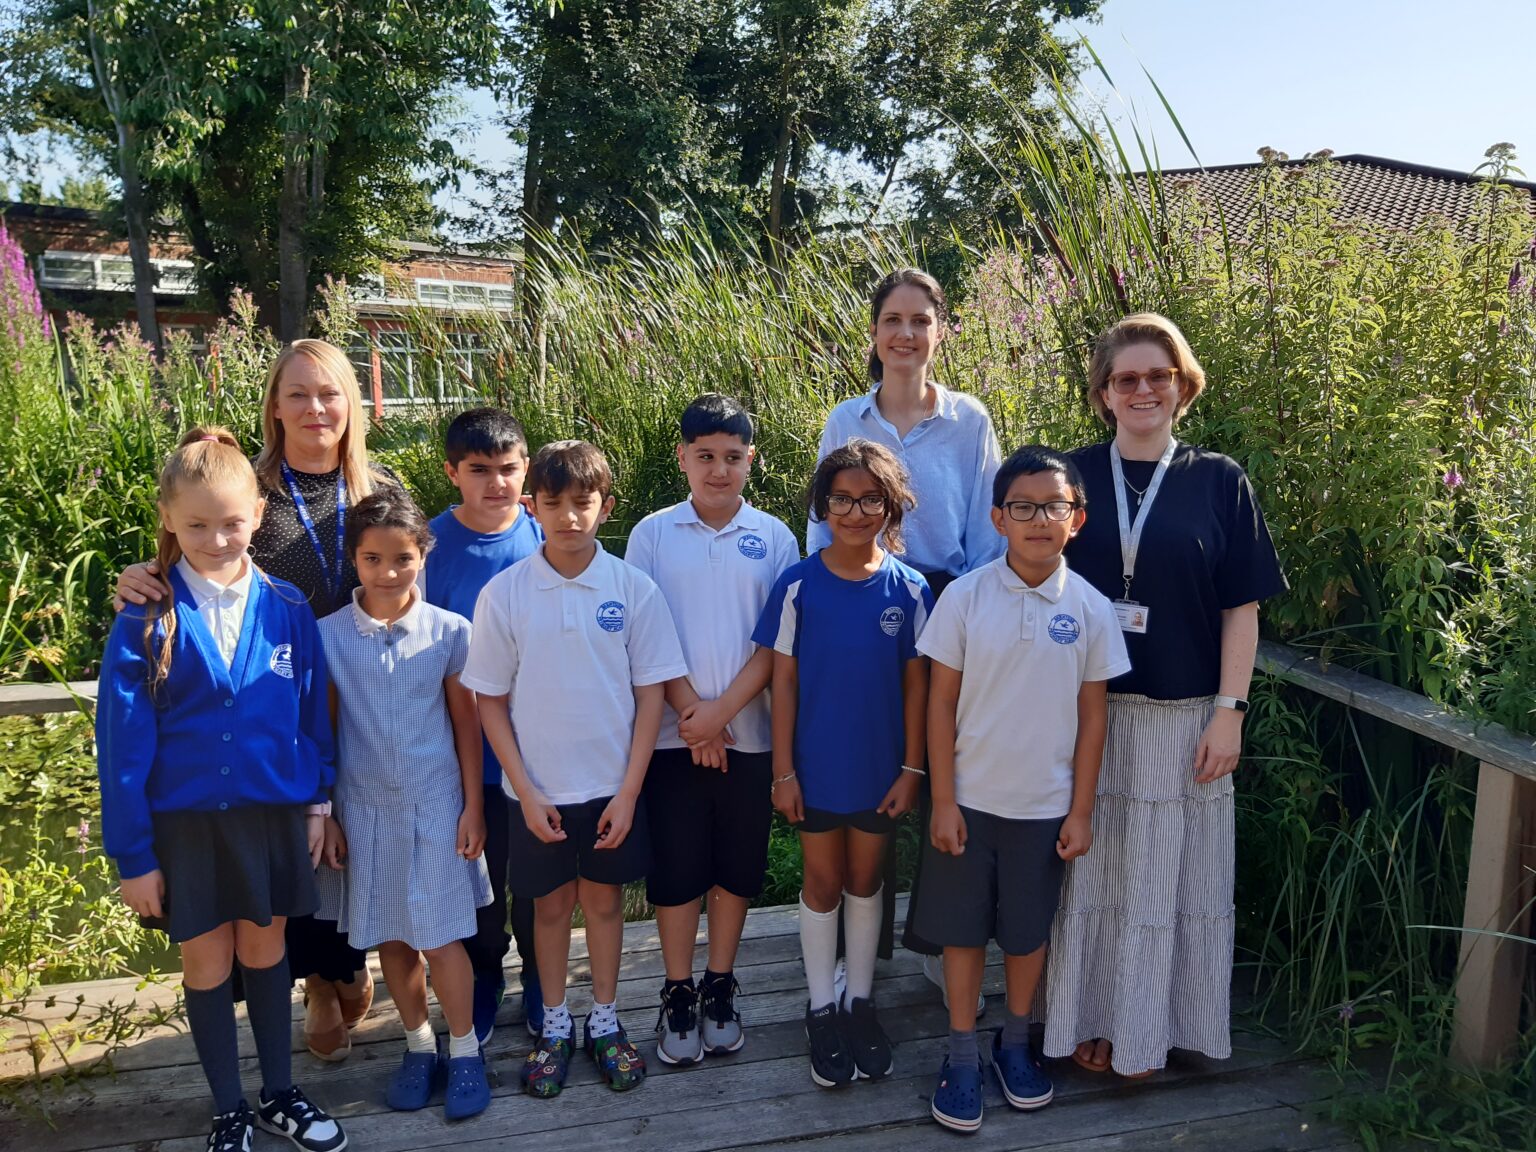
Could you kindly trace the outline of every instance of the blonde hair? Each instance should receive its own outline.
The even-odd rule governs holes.
[[[1126,316],[1098,336],[1089,368],[1087,399],[1094,410],[1107,427],[1114,428],[1117,421],[1106,405],[1104,395],[1116,356],[1126,348],[1139,344],[1153,344],[1162,348],[1173,361],[1181,394],[1174,415],[1175,423],[1205,388],[1205,373],[1184,335],[1172,321],[1156,313],[1144,312]]]
[[[148,607],[144,628],[144,645],[151,667],[149,687],[152,697],[168,677],[177,626],[170,572],[183,554],[178,540],[168,526],[162,509],[188,488],[212,489],[239,486],[248,490],[254,502],[261,497],[257,476],[234,434],[224,427],[198,426],[187,431],[158,474],[159,500],[162,510],[158,531],[156,559],[164,594],[159,602]],[[161,625],[158,645],[156,639],[157,625]]]
[[[365,419],[359,383],[353,365],[339,348],[325,341],[305,338],[293,341],[280,352],[269,369],[263,399],[262,420],[264,444],[254,463],[255,473],[265,488],[273,492],[282,490],[281,467],[284,459],[285,433],[276,413],[277,393],[284,368],[297,357],[306,358],[331,383],[342,391],[347,400],[348,414],[339,445],[341,467],[350,499],[359,500],[369,495],[384,477],[372,469],[367,458]]]

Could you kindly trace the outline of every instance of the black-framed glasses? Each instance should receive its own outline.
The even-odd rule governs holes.
[[[1037,512],[1043,511],[1047,520],[1057,522],[1067,521],[1079,505],[1078,501],[1063,500],[1040,503],[1025,501],[1012,501],[1003,505],[1012,520],[1027,523],[1035,519]]]
[[[1128,371],[1112,374],[1106,382],[1119,395],[1130,395],[1136,391],[1141,381],[1145,380],[1152,391],[1163,391],[1173,386],[1178,376],[1177,368],[1155,368],[1142,374]]]
[[[838,493],[827,496],[827,510],[830,515],[839,516],[849,515],[856,503],[865,514],[873,516],[883,514],[886,507],[886,496],[879,493],[870,493],[858,498]]]

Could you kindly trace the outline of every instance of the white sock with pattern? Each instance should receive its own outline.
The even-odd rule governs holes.
[[[588,1020],[590,1033],[594,1038],[618,1032],[620,1027],[615,1002],[601,1003],[594,1001]]]
[[[544,1005],[544,1019],[541,1036],[553,1039],[571,1039],[573,1032],[573,1020],[566,1001],[564,999],[556,1006]]]

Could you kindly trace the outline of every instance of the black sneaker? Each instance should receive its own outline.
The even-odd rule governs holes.
[[[717,979],[706,978],[700,985],[702,1032],[705,1052],[714,1055],[738,1051],[745,1042],[740,1013],[734,1008],[734,994],[741,989],[733,975],[725,975]]]
[[[698,1024],[698,999],[695,989],[686,983],[678,983],[669,987],[664,985],[661,994],[661,1005],[656,1025],[658,1058],[668,1065],[693,1064],[703,1059],[704,1053],[703,1039]]]
[[[855,1064],[844,1033],[840,1014],[835,1004],[829,1004],[813,1011],[808,1004],[805,1026],[810,1049],[812,1079],[818,1086],[830,1088],[851,1082],[856,1076]]]
[[[879,1079],[889,1074],[893,1066],[892,1045],[878,1019],[871,999],[853,998],[841,1014],[856,1070],[856,1078]]]
[[[254,1116],[247,1103],[243,1099],[235,1109],[216,1115],[206,1145],[207,1152],[251,1152],[254,1132]]]
[[[347,1147],[347,1139],[339,1123],[310,1101],[296,1085],[269,1098],[262,1090],[256,1115],[256,1124],[267,1131],[286,1137],[306,1152],[339,1152]]]

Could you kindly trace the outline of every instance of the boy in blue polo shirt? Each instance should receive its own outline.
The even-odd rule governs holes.
[[[643,790],[653,843],[647,896],[655,907],[665,967],[658,1023],[657,1056],[667,1064],[696,1064],[704,1055],[738,1051],[745,1038],[735,1005],[734,963],[749,903],[763,888],[772,811],[768,798],[772,769],[771,724],[765,690],[772,672],[772,652],[752,643],[752,630],[780,573],[799,560],[798,545],[787,525],[747,503],[741,495],[754,457],[752,418],[735,399],[710,392],[694,400],[682,414],[678,461],[689,482],[690,499],[643,518],[630,535],[625,560],[655,580],[673,615],[689,674],[667,684],[667,706]],[[702,982],[696,989],[692,964],[702,897],[708,902],[708,961]],[[728,730],[734,743],[727,749],[722,738]]]
[[[445,472],[462,499],[430,522],[435,544],[426,556],[422,592],[428,602],[472,620],[479,593],[492,577],[535,552],[544,536],[521,502],[528,463],[528,449],[523,428],[507,411],[485,406],[463,412],[450,423],[445,436]],[[477,910],[477,934],[465,942],[475,974],[473,1000],[475,1033],[482,1046],[490,1039],[505,987],[502,962],[509,945],[507,875],[508,841],[508,802],[502,788],[502,768],[486,741],[484,751],[485,857],[494,893],[491,903]],[[542,1023],[542,1004],[533,945],[533,909],[531,900],[511,900],[511,932],[521,963],[522,1002],[528,1031],[537,1036]]]

